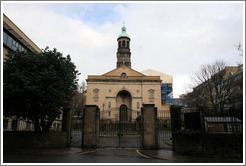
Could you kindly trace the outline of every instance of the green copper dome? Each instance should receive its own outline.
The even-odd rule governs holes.
[[[118,38],[123,37],[125,37],[130,38],[128,34],[126,32],[126,28],[123,24],[122,31],[122,32],[118,37]]]

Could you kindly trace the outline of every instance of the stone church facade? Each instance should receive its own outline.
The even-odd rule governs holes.
[[[163,112],[169,112],[169,105],[161,105],[161,81],[160,76],[147,76],[131,68],[130,38],[126,31],[125,25],[122,28],[122,33],[118,36],[117,40],[118,44],[116,69],[108,72],[102,75],[89,75],[87,79],[87,98],[86,105],[97,105],[100,110],[100,119],[108,119],[126,121],[135,121],[137,117],[141,115],[141,110],[142,104],[153,104],[157,107],[158,113]]]

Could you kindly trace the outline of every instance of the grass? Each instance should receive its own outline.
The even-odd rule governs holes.
[[[73,143],[77,143],[80,142],[79,139],[72,139],[71,141],[72,145]]]
[[[172,140],[165,142],[167,145],[172,146]]]

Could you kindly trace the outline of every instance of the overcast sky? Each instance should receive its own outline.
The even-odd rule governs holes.
[[[153,69],[166,74],[173,76],[173,85],[174,97],[179,97],[179,95],[186,92],[186,85],[189,81],[189,76],[196,72],[202,64],[212,63],[217,60],[224,60],[228,65],[233,66],[243,61],[234,45],[240,42],[244,45],[243,18],[243,3],[212,3],[208,2],[204,3],[187,3],[183,2],[179,3],[117,3],[67,3],[63,2],[47,3],[14,3],[2,2],[2,12],[6,14],[34,43],[41,48],[48,46],[51,48],[56,48],[65,55],[70,54],[73,61],[81,74],[80,78],[80,82],[86,79],[88,75],[101,75],[117,67],[116,66],[117,37],[121,32],[121,28],[124,22],[131,40],[131,56],[132,68],[138,71],[142,71],[148,69]]]

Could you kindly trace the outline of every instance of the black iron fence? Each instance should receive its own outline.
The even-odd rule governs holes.
[[[71,146],[80,147],[81,147],[82,139],[82,134],[83,120],[82,116],[73,116],[71,120]]]
[[[158,111],[157,116],[157,120],[158,136],[158,144],[159,148],[172,148],[172,139],[171,122],[171,117],[169,109],[168,111]]]
[[[100,147],[132,147],[136,148],[137,147],[141,147],[142,133],[142,127],[141,114],[138,114],[138,118],[135,119],[130,121],[120,121],[120,119],[116,117],[116,118],[107,119],[105,118],[100,120],[99,131],[100,131],[99,136],[100,137],[99,142]],[[172,141],[171,120],[170,111],[168,110],[159,110],[157,114],[156,129],[157,127],[158,135],[158,144],[159,148],[172,148]]]
[[[237,117],[228,115],[218,114],[217,115],[215,114],[207,113],[205,114],[200,111],[196,112],[189,112],[181,113],[182,124],[184,124],[184,128],[182,129],[189,130],[200,130],[206,132],[242,132],[243,130],[243,122]]]
[[[34,124],[32,121],[22,120],[18,120],[14,118],[9,117],[11,118],[4,118],[3,121],[3,130],[6,131],[35,131]],[[62,120],[58,119],[56,119],[52,124],[51,129],[50,127],[50,131],[61,131],[62,127]]]

